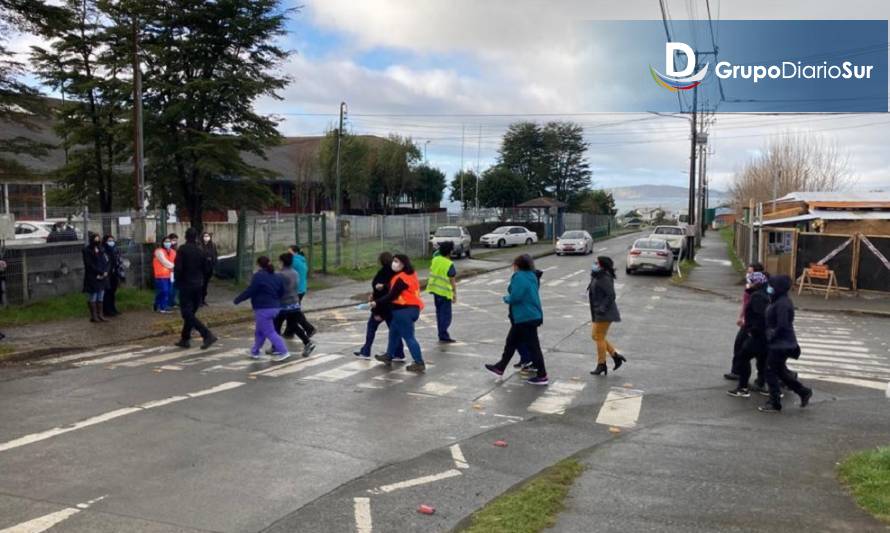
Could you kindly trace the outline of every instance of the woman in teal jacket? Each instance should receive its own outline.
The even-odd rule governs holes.
[[[527,347],[533,366],[537,371],[537,375],[528,379],[527,383],[535,385],[547,385],[549,382],[541,349],[537,331],[543,322],[543,313],[538,288],[538,283],[530,257],[522,255],[513,260],[513,272],[508,289],[508,294],[502,298],[504,302],[509,305],[509,312],[513,322],[506,339],[503,355],[498,363],[485,365],[486,369],[500,378],[509,364],[518,346],[523,345]]]

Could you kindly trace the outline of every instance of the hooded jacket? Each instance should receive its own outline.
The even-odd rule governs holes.
[[[95,293],[109,289],[109,276],[110,263],[109,258],[105,251],[104,244],[94,245],[94,238],[98,236],[90,232],[89,235],[89,244],[83,248],[82,253],[84,268],[84,281],[83,292],[88,293]]]
[[[614,279],[607,271],[591,272],[591,281],[588,287],[588,295],[592,321],[595,322],[620,322],[621,320],[616,301],[616,295],[614,287]]]
[[[235,298],[234,303],[236,305],[245,300],[250,299],[253,309],[269,309],[273,308],[277,309],[281,307],[281,301],[286,291],[284,280],[275,273],[260,269],[253,275],[250,285],[240,294]]]
[[[749,288],[745,291],[748,301],[744,310],[744,323],[743,327],[746,333],[752,336],[766,336],[766,312],[769,305],[769,296],[766,291],[766,284],[759,284]]]
[[[770,279],[769,284],[774,290],[766,315],[767,341],[770,350],[795,350],[799,349],[793,325],[795,313],[793,303],[788,295],[791,285],[791,278],[786,275],[778,275]]]
[[[539,322],[543,320],[543,312],[538,289],[538,279],[535,273],[531,271],[517,270],[512,276],[508,288],[508,294],[503,297],[503,301],[510,306],[509,313],[515,324],[534,322]]]

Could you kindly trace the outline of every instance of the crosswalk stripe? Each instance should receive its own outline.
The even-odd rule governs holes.
[[[61,363],[103,355],[142,348],[138,345],[127,345],[125,346],[107,347],[94,350],[45,359],[38,360],[37,364],[42,365],[48,365]]]
[[[846,370],[861,372],[868,372],[886,374],[890,377],[890,367],[865,367],[858,365],[840,363],[800,360],[798,360],[791,364],[791,366],[804,368],[807,367],[827,367],[835,369]]]
[[[308,358],[304,358],[299,360],[274,366],[258,371],[250,373],[249,376],[262,376],[277,377],[294,373],[299,372],[307,368],[326,363],[341,357],[340,355],[332,354],[317,354]]]
[[[364,360],[358,360],[347,363],[326,371],[303,378],[304,379],[329,382],[336,382],[377,366],[381,364],[374,361]]]
[[[862,341],[848,340],[833,340],[836,338],[831,337],[801,336],[800,339],[803,343],[814,343],[832,345],[840,345],[844,346],[847,345],[860,346],[865,344]]]
[[[574,399],[585,387],[587,383],[581,382],[574,382],[556,381],[548,386],[546,391],[527,407],[527,411],[543,414],[563,414]]]
[[[827,344],[819,342],[809,341],[803,341],[798,344],[802,347],[800,348],[809,347],[819,349],[837,350],[839,352],[855,352],[868,353],[870,349],[862,346],[847,346],[840,344]]]
[[[488,286],[498,284],[505,284],[508,282],[505,280],[499,279],[495,279],[485,284]]]
[[[421,392],[437,396],[444,396],[453,391],[457,388],[456,386],[438,382],[427,382],[420,390]]]
[[[202,352],[201,348],[181,349],[177,348],[169,353],[163,353],[156,356],[133,360],[128,360],[110,365],[109,368],[113,369],[121,367],[132,368],[142,366],[149,364],[166,362],[175,359],[192,356]]]
[[[885,365],[883,359],[874,356],[846,357],[836,357],[820,355],[813,355],[805,352],[802,356],[805,360],[830,361],[841,363],[852,363],[870,365],[886,368],[890,368]]]
[[[799,378],[823,381],[851,385],[879,390],[886,391],[888,386],[888,382],[876,381],[872,380],[831,375],[824,375],[800,372],[799,374]]]
[[[546,286],[551,287],[555,287],[561,285],[566,280],[560,279],[556,279],[558,280],[551,281],[547,283],[546,282]]]
[[[73,363],[74,365],[79,367],[88,366],[101,365],[134,359],[155,353],[171,351],[174,347],[166,346],[147,348],[130,352],[119,353],[95,359],[90,359]]]
[[[870,352],[848,352],[842,348],[821,349],[807,346],[808,347],[801,346],[802,352],[805,353],[820,355],[848,355],[852,356],[859,355],[870,355]]]
[[[635,427],[641,409],[643,396],[643,391],[638,390],[613,387],[609,392],[604,402],[601,407],[596,420],[597,424],[627,428]]]

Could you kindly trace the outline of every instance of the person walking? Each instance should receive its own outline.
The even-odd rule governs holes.
[[[421,348],[415,336],[415,322],[419,319],[420,313],[424,307],[420,289],[419,279],[408,257],[403,254],[397,254],[393,257],[391,268],[394,274],[391,280],[388,293],[370,303],[370,307],[375,310],[380,305],[391,304],[392,312],[392,318],[389,327],[388,345],[386,354],[374,356],[376,359],[388,365],[392,363],[393,358],[391,354],[398,354],[400,350],[400,343],[404,343],[408,348],[414,362],[406,367],[406,371],[421,373],[425,372],[425,363],[422,357]]]
[[[527,374],[536,373],[537,370],[534,367],[530,357],[528,348],[523,344],[521,344],[516,348],[520,358],[519,362],[513,365],[518,370],[523,374]],[[524,254],[531,262],[537,281],[538,290],[540,290],[541,279],[543,275],[543,271],[535,268],[533,258],[528,254]],[[508,312],[508,318],[511,324],[513,324],[512,314]]]
[[[371,311],[366,327],[366,336],[364,345],[358,350],[354,352],[355,356],[366,359],[371,358],[371,350],[380,324],[384,322],[391,328],[392,313],[391,306],[387,301],[379,304]],[[381,299],[388,293],[392,278],[395,274],[391,268],[393,259],[392,253],[382,252],[378,257],[380,267],[371,282],[372,290],[369,298],[369,302]],[[405,360],[404,346],[400,341],[396,353],[386,353],[392,360]]]
[[[177,306],[178,294],[178,286],[176,282],[175,272],[171,279],[171,284],[168,303],[167,307],[174,310]],[[171,243],[171,248],[175,254],[178,254],[178,235],[175,233],[171,233],[168,237]]]
[[[218,339],[196,316],[201,303],[203,282],[208,266],[204,252],[197,242],[198,233],[195,228],[191,227],[185,233],[186,243],[178,250],[175,258],[174,275],[179,288],[180,298],[180,311],[183,323],[180,339],[175,345],[184,348],[189,348],[192,330],[197,330],[203,339],[200,349],[206,349],[213,345]]]
[[[592,336],[597,348],[597,366],[590,374],[595,375],[608,375],[608,369],[606,362],[607,356],[611,356],[614,362],[613,371],[618,369],[627,361],[606,338],[609,329],[612,323],[621,321],[620,315],[616,300],[616,295],[614,287],[615,274],[613,261],[610,257],[599,256],[592,266],[591,281],[588,287],[588,295],[592,321]]]
[[[737,397],[750,397],[749,381],[751,374],[751,368],[750,359],[755,358],[758,375],[755,384],[756,392],[765,391],[764,384],[764,373],[767,354],[766,323],[766,313],[769,303],[769,297],[767,293],[767,278],[762,272],[754,271],[746,276],[747,287],[745,291],[747,302],[744,308],[744,315],[741,319],[741,326],[740,330],[743,334],[743,340],[736,349],[732,367],[738,375],[738,384],[735,389],[728,391],[729,395]]]
[[[169,237],[163,240],[161,245],[155,249],[152,262],[155,287],[154,311],[164,314],[170,313],[169,308],[170,294],[172,282],[173,272],[175,265],[176,252],[172,248],[172,243]]]
[[[281,325],[286,324],[283,336],[286,339],[291,339],[296,335],[302,342],[304,346],[302,357],[308,357],[314,350],[316,346],[309,338],[299,323],[298,317],[301,309],[297,291],[298,281],[298,274],[293,268],[293,254],[285,253],[279,256],[282,267],[277,274],[283,280],[285,287],[284,295],[281,300],[281,310],[274,320],[275,332],[281,334]]]
[[[214,274],[215,269],[218,262],[218,250],[214,241],[212,234],[204,231],[200,245],[205,255],[208,267],[205,271],[202,289],[201,305],[206,307],[207,303],[206,299],[207,297],[209,284]]]
[[[308,276],[309,266],[301,248],[297,243],[289,247],[289,251],[294,255],[293,268],[297,273],[299,277],[299,282],[297,290],[300,306],[300,310],[297,319],[300,325],[310,338],[315,335],[316,329],[307,319],[302,310],[302,306],[303,300],[308,290]]]
[[[457,287],[456,282],[456,270],[450,256],[453,250],[453,244],[450,240],[441,243],[431,262],[427,287],[427,292],[433,294],[436,312],[438,339],[440,343],[451,343],[456,342],[450,335],[448,331],[452,321],[452,304],[456,302]]]
[[[527,349],[533,366],[536,370],[536,375],[526,380],[527,384],[547,386],[549,382],[538,335],[538,328],[543,324],[543,312],[533,263],[528,255],[520,255],[513,261],[513,272],[508,288],[508,294],[503,297],[503,302],[509,305],[509,314],[512,318],[512,323],[506,339],[501,360],[494,364],[486,364],[485,368],[494,375],[501,377],[519,346],[524,345]]]
[[[82,253],[84,268],[84,279],[83,290],[88,296],[87,300],[91,322],[105,322],[103,304],[104,294],[109,286],[109,271],[110,263],[99,235],[89,232],[88,237],[88,244],[83,248]]]
[[[112,317],[120,315],[120,313],[116,306],[116,293],[119,287],[125,280],[126,274],[122,254],[116,245],[116,241],[112,235],[105,235],[104,240],[104,250],[109,259],[109,286],[104,296],[103,303],[103,311],[105,316]]]
[[[750,275],[756,272],[765,274],[763,265],[757,262],[753,262],[748,265],[746,275],[746,285],[742,295],[742,302],[736,324],[739,328],[734,342],[733,351],[733,362],[735,361],[742,347],[748,336],[744,326],[745,311],[750,299],[750,294],[747,290],[750,285],[747,280]],[[724,378],[731,381],[738,381],[739,377],[737,370],[732,366],[729,373],[724,374]]]
[[[287,359],[291,356],[283,339],[275,330],[274,320],[281,308],[281,300],[285,293],[285,287],[283,279],[275,274],[274,268],[269,258],[265,256],[260,256],[257,261],[258,270],[254,274],[248,287],[234,299],[235,306],[244,301],[250,299],[255,318],[255,341],[250,353],[251,358],[258,360],[261,356],[261,351],[266,340],[270,340],[273,350],[273,361],[282,361]]]
[[[812,389],[805,387],[787,367],[786,363],[788,358],[798,359],[801,352],[794,329],[794,319],[795,313],[793,303],[788,295],[792,285],[791,278],[785,274],[770,278],[767,289],[771,302],[766,312],[766,335],[768,347],[766,366],[766,381],[769,387],[770,400],[758,409],[766,413],[779,413],[782,409],[780,383],[783,383],[800,397],[800,407],[804,408],[808,405],[813,393]]]

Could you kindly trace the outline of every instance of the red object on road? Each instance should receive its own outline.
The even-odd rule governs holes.
[[[433,515],[435,512],[435,508],[429,505],[423,504],[421,504],[418,508],[418,512],[422,514],[429,515]]]
[[[507,447],[508,445],[506,441],[502,440],[498,440],[494,442],[494,446],[501,447]]]

